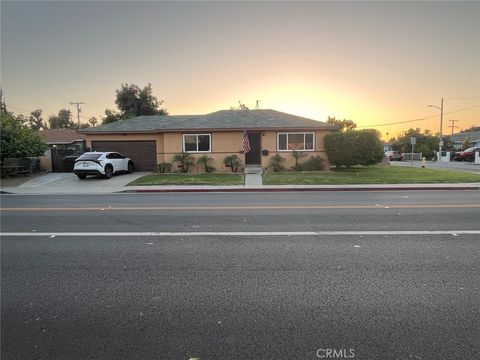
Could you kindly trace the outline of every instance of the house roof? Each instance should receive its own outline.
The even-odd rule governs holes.
[[[469,131],[467,132],[463,132],[455,134],[449,136],[450,140],[454,142],[463,142],[468,138],[470,142],[475,142],[479,140],[480,140],[480,131]]]
[[[85,135],[81,134],[76,131],[72,129],[48,129],[44,130],[41,130],[38,132],[44,142],[48,144],[66,144],[71,143],[77,141],[82,141],[85,139]]]
[[[192,131],[193,130],[215,130],[219,131],[234,130],[243,130],[246,125],[248,130],[291,129],[336,129],[337,126],[314,120],[272,110],[223,110],[204,115],[155,116],[143,116],[122,120],[92,128],[83,129],[80,131],[84,134],[99,133],[154,132]]]

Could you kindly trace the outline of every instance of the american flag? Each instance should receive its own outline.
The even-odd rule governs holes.
[[[246,154],[251,150],[250,147],[250,145],[248,137],[246,125],[245,125],[244,129],[244,133],[243,137],[242,144],[243,153]]]

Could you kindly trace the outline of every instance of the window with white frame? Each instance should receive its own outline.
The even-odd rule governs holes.
[[[277,151],[314,151],[315,133],[313,132],[294,132],[290,133],[277,133]]]
[[[211,152],[211,134],[183,134],[183,152]]]

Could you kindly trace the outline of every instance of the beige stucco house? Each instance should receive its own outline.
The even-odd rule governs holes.
[[[157,164],[172,162],[173,155],[184,152],[192,153],[197,158],[205,154],[212,158],[211,165],[219,172],[231,170],[223,165],[223,160],[227,155],[237,154],[245,165],[261,165],[263,169],[268,168],[269,159],[278,153],[286,159],[285,166],[289,168],[294,165],[294,159],[291,154],[293,149],[303,151],[309,156],[319,155],[328,162],[323,140],[325,135],[336,129],[334,125],[272,110],[224,110],[205,115],[179,116],[140,116],[79,131],[86,136],[87,147],[94,151],[118,151],[133,159],[137,171],[154,171]],[[242,143],[245,126],[248,134],[251,151],[246,154],[242,154]],[[200,166],[191,171],[202,171]]]

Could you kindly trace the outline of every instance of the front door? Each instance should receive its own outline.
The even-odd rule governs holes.
[[[245,158],[246,165],[260,165],[261,163],[261,133],[257,132],[248,132],[248,136],[250,145],[250,150],[246,155],[246,160]]]

